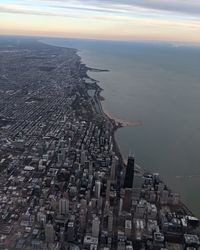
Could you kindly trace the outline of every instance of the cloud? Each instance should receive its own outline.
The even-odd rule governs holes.
[[[126,16],[118,16],[114,15],[108,16],[110,15],[104,15],[104,10],[100,9],[87,8],[64,6],[57,6],[53,5],[45,11],[39,8],[32,8],[31,6],[27,6],[11,4],[0,4],[0,13],[1,13],[21,14],[26,15],[45,16],[56,17],[61,17],[77,19],[99,20],[101,21],[118,22],[124,21],[124,22],[132,20],[130,17]],[[81,15],[75,11],[74,10],[84,11],[88,11],[92,13],[88,16],[87,13],[81,13]],[[117,12],[111,10],[107,10],[108,13],[115,13]],[[102,13],[100,15],[96,15],[92,12],[98,12]],[[56,9],[61,9],[65,11],[59,11]]]
[[[30,9],[17,7],[17,8],[13,6],[4,6],[0,5],[0,13],[5,13],[18,14],[33,15],[50,16],[60,16],[60,14],[53,13],[45,11],[37,10]]]
[[[0,32],[11,30],[23,33],[40,32],[46,34],[56,34],[60,36],[66,36],[66,34],[72,34],[71,36],[83,37],[129,39],[151,39],[191,41],[200,41],[200,0],[138,0],[33,0],[1,0],[0,7],[0,13],[12,13],[9,15],[1,15]],[[18,18],[12,14],[20,14]]]
[[[14,5],[23,6],[30,6],[29,10],[31,11],[31,7],[46,8],[51,8],[58,11],[62,9],[66,11],[89,12],[96,12],[108,14],[134,14],[143,12],[147,15],[152,15],[177,14],[177,13],[195,17],[200,18],[200,0],[35,0],[34,2],[30,0],[12,0],[12,2],[17,3]],[[5,12],[6,10],[2,8],[0,11]],[[33,8],[32,12],[35,12],[34,8]],[[3,0],[4,4],[6,2]]]
[[[77,7],[73,6],[57,5],[52,5],[49,7],[58,8],[56,9],[72,10],[84,11],[93,12],[107,13],[111,13],[115,14],[118,13],[122,13],[124,12],[120,10],[108,9],[101,8],[91,7]]]
[[[200,1],[198,0],[70,0],[72,1],[64,0],[57,0],[57,2],[61,2],[66,4],[71,3],[75,5],[79,4],[80,5],[88,5],[92,6],[101,7],[105,9],[108,7],[116,11],[116,9],[120,10],[120,7],[122,11],[124,7],[126,9],[128,8],[126,7],[132,8],[137,7],[146,9],[164,11],[173,12],[178,13],[176,12],[192,15],[194,14],[200,16]],[[51,0],[43,0],[41,1],[51,2]]]

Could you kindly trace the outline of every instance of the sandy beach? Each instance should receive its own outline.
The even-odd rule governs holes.
[[[141,126],[143,125],[142,121],[130,121],[121,119],[115,116],[109,112],[106,108],[103,99],[101,102],[104,113],[109,117],[114,120],[115,120],[116,123],[121,125],[123,127],[134,127]]]

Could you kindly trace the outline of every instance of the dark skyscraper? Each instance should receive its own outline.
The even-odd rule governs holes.
[[[125,177],[124,182],[124,188],[132,188],[133,186],[134,170],[135,160],[134,156],[129,156],[127,165]]]

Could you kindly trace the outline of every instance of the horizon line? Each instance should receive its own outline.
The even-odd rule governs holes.
[[[129,42],[154,43],[161,43],[183,45],[187,45],[200,46],[200,42],[186,41],[167,40],[151,39],[141,39],[137,38],[133,39],[123,39],[117,38],[113,39],[109,38],[105,38],[97,37],[99,38],[92,37],[86,38],[88,37],[81,37],[63,36],[45,35],[29,34],[25,34],[7,33],[0,33],[0,37],[4,36],[5,37],[15,37],[34,38],[41,38],[60,39],[67,39],[84,40],[103,41],[122,42]]]

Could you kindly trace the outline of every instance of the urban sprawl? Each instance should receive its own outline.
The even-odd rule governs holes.
[[[133,155],[129,156],[127,165],[123,160],[114,139],[114,132],[120,125],[103,113],[101,103],[100,88],[97,82],[87,75],[87,70],[94,70],[87,67],[83,64],[75,49],[71,49],[47,45],[30,39],[4,38],[0,42],[0,216],[0,249],[13,249],[40,250],[44,249],[61,250],[98,249],[102,250],[169,249],[199,249],[200,243],[199,221],[181,201],[179,195],[170,190],[157,174],[147,172],[137,166]]]

